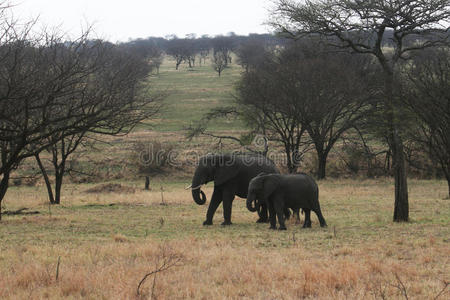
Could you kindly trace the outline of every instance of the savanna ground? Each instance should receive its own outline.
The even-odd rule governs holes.
[[[37,215],[4,215],[0,225],[0,299],[80,298],[111,299],[157,298],[162,299],[304,299],[448,299],[450,275],[450,201],[446,198],[448,185],[444,181],[410,179],[409,186],[411,223],[392,223],[394,186],[392,179],[329,179],[319,182],[321,207],[329,227],[320,229],[314,213],[312,229],[303,229],[292,220],[287,223],[288,231],[270,231],[267,224],[255,224],[257,216],[246,209],[244,200],[236,198],[233,205],[232,226],[221,227],[223,218],[221,206],[216,213],[213,226],[202,227],[207,207],[196,205],[184,187],[189,183],[193,168],[176,168],[169,173],[152,180],[152,191],[143,191],[142,180],[123,178],[114,182],[131,188],[111,193],[105,190],[92,193],[85,192],[98,184],[65,184],[61,206],[48,206],[45,188],[41,185],[11,187],[4,201],[4,209],[12,211],[25,207],[30,211],[39,211]],[[225,71],[220,80],[208,65],[189,71],[185,69],[176,73],[170,61],[162,65],[160,77],[152,79],[158,87],[172,90],[162,117],[152,122],[153,128],[141,127],[127,137],[110,139],[103,152],[95,152],[90,156],[127,163],[127,144],[135,140],[158,139],[178,145],[181,153],[190,149],[212,150],[212,140],[199,139],[188,142],[184,140],[182,128],[216,105],[231,101],[232,85],[240,71],[237,66]],[[212,125],[214,131],[233,132],[241,131],[239,122],[221,121]],[[165,263],[170,264],[168,269],[149,276],[142,284],[137,295],[138,284],[145,276]],[[205,190],[209,200],[212,192],[212,183]]]

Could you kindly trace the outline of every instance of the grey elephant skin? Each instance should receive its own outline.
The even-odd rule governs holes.
[[[260,155],[244,155],[210,154],[200,158],[192,180],[192,196],[195,202],[200,205],[206,204],[206,195],[201,191],[200,186],[209,182],[214,181],[214,189],[203,225],[212,225],[215,212],[219,205],[223,202],[223,207],[224,221],[221,225],[228,225],[232,224],[231,220],[232,204],[235,197],[247,198],[248,187],[250,180],[262,172],[271,173],[279,173],[274,163],[265,157]],[[264,204],[258,211],[259,217],[258,222],[267,222],[267,208]]]
[[[279,230],[286,230],[284,212],[288,207],[297,212],[300,208],[304,210],[305,215],[304,228],[311,227],[310,214],[313,210],[316,214],[322,227],[328,226],[322,214],[318,198],[319,192],[318,187],[314,179],[306,174],[294,174],[290,175],[272,174],[261,174],[250,181],[249,186],[247,200],[247,208],[251,211],[256,211],[260,205],[265,202],[268,207],[269,211],[270,229],[276,229],[276,218],[278,218]]]

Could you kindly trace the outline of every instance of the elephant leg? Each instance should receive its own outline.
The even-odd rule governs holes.
[[[311,223],[310,216],[311,210],[309,209],[304,209],[305,216],[305,220],[304,223],[303,228],[309,228],[311,227]]]
[[[326,221],[325,220],[321,212],[320,208],[317,209],[313,211],[316,213],[316,214],[319,220],[321,228],[322,227],[327,227]]]
[[[223,202],[223,207],[224,221],[221,225],[230,225],[232,224],[231,219],[232,207],[232,203],[234,199],[235,195],[233,190],[227,189],[226,188],[223,190],[223,194],[222,198]]]
[[[222,197],[221,192],[214,189],[209,206],[207,212],[206,216],[206,220],[204,221],[203,225],[212,225],[213,215],[214,217],[215,212],[222,201]]]
[[[268,214],[267,207],[266,203],[262,203],[260,207],[262,208],[258,211],[259,219],[258,218],[257,223],[267,223],[268,221]]]
[[[269,213],[269,217],[270,225],[269,229],[276,229],[276,215],[274,207],[271,202],[268,206]]]
[[[281,199],[276,199],[274,202],[274,206],[275,210],[278,220],[279,225],[279,230],[286,230],[285,222],[284,217],[284,206],[282,201],[279,200]]]
[[[299,224],[301,223],[300,220],[299,209],[295,209],[293,214],[294,214],[296,219],[295,224]]]
[[[289,220],[291,215],[291,213],[289,209],[290,208],[284,208],[283,212],[284,211],[285,220]]]

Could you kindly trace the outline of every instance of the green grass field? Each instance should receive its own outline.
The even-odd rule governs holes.
[[[208,112],[215,107],[232,103],[233,99],[234,87],[242,70],[240,66],[233,64],[223,72],[220,78],[212,68],[209,60],[204,64],[190,69],[185,65],[181,65],[179,70],[175,70],[175,62],[168,57],[160,69],[160,74],[150,78],[150,84],[157,90],[168,91],[169,97],[164,101],[165,105],[161,116],[158,120],[150,122],[153,126],[153,130],[169,132],[179,131],[188,126],[193,122],[200,120],[204,114]],[[220,130],[241,129],[242,124],[239,122],[229,122],[225,120],[219,120],[211,124],[211,130]]]
[[[208,205],[197,206],[184,188],[189,184],[193,169],[184,167],[152,179],[152,191],[144,191],[136,176],[101,179],[128,187],[121,192],[85,192],[99,183],[80,184],[68,183],[64,185],[61,206],[48,206],[46,190],[41,181],[34,187],[14,186],[9,189],[3,202],[3,210],[12,212],[25,207],[39,213],[32,215],[4,215],[0,224],[0,299],[296,299],[448,299],[450,276],[450,204],[446,181],[409,179],[410,223],[393,223],[394,185],[390,178],[366,179],[328,179],[319,182],[321,208],[329,227],[319,228],[316,216],[312,214],[312,229],[303,229],[293,220],[288,221],[286,232],[269,230],[267,224],[255,224],[257,216],[246,209],[244,200],[235,198],[232,216],[233,225],[225,227],[219,225],[223,219],[222,206],[216,212],[213,226],[202,227]],[[128,165],[130,143],[137,140],[158,140],[178,145],[181,152],[191,149],[213,151],[215,142],[207,137],[186,142],[183,128],[213,107],[232,102],[233,83],[239,79],[240,67],[234,65],[219,78],[209,64],[189,70],[184,65],[176,72],[173,61],[167,60],[161,68],[160,75],[150,79],[156,89],[171,91],[160,119],[149,122],[153,127],[142,126],[126,137],[112,137],[90,156],[95,159],[115,162],[115,166]],[[236,133],[243,130],[240,123],[220,121],[212,124],[211,130]],[[138,283],[148,274],[164,265],[169,268],[148,277],[137,294]],[[211,183],[204,189],[209,200],[213,187]]]

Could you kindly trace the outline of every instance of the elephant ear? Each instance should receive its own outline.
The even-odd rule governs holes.
[[[264,195],[266,198],[270,197],[275,190],[279,185],[279,180],[278,176],[274,175],[265,175],[264,178],[263,191]]]
[[[236,160],[236,157],[230,156],[220,156],[216,157],[218,158],[216,162],[216,167],[214,177],[214,182],[215,186],[221,185],[222,184],[230,180],[236,176],[237,176],[240,169],[240,165],[239,161]]]

